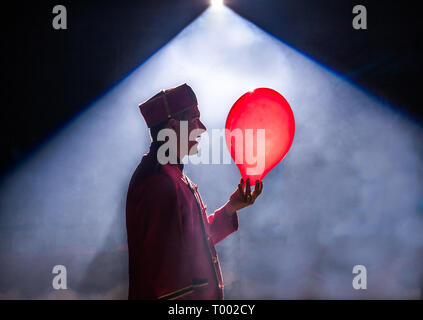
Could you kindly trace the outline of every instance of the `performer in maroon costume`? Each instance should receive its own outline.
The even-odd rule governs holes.
[[[150,130],[153,141],[148,154],[145,154],[132,177],[128,190],[126,208],[126,219],[129,255],[129,299],[223,299],[223,282],[218,258],[215,248],[216,244],[230,234],[238,229],[237,211],[253,203],[262,190],[262,183],[256,183],[253,193],[248,180],[242,181],[226,203],[212,214],[208,216],[197,187],[183,172],[183,165],[180,160],[186,156],[180,146],[179,126],[182,119],[188,121],[188,130],[201,129],[204,133],[206,129],[201,121],[195,94],[188,85],[184,84],[177,87],[162,91],[139,106],[142,114]],[[157,131],[164,128],[172,129],[177,133],[178,143],[173,150],[177,155],[177,162],[161,165],[158,160],[157,152],[162,142],[157,141]],[[188,141],[188,154],[197,153],[197,141]]]

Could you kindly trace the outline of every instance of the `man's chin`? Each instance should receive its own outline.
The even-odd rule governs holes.
[[[192,146],[190,147],[189,152],[189,156],[195,155],[198,154],[199,150],[198,149],[198,142],[197,142]]]

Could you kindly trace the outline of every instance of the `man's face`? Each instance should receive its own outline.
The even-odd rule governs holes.
[[[198,142],[200,135],[207,130],[205,126],[200,119],[200,113],[198,107],[195,107],[188,110],[185,115],[185,120],[188,121],[188,135],[193,141],[188,140],[188,149],[189,155],[193,155],[198,153]]]

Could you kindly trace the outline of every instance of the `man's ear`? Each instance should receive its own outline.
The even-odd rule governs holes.
[[[170,119],[169,119],[167,124],[166,127],[175,130],[173,131],[177,131],[178,127],[178,121],[176,119],[172,118]]]

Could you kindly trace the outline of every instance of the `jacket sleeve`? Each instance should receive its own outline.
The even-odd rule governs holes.
[[[213,214],[209,215],[207,219],[209,225],[210,235],[214,244],[216,244],[225,238],[232,233],[238,230],[238,217],[237,212],[233,213],[230,217],[224,212],[224,207],[216,210]]]
[[[144,272],[147,273],[143,276],[145,284],[143,290],[147,289],[149,298],[156,299],[176,299],[188,296],[193,290],[193,285],[190,268],[190,264],[182,231],[182,214],[179,209],[180,208],[175,187],[172,180],[162,175],[155,175],[147,180],[143,185],[137,206],[137,211],[140,215],[139,225],[143,235],[139,240],[143,257],[141,257]]]

